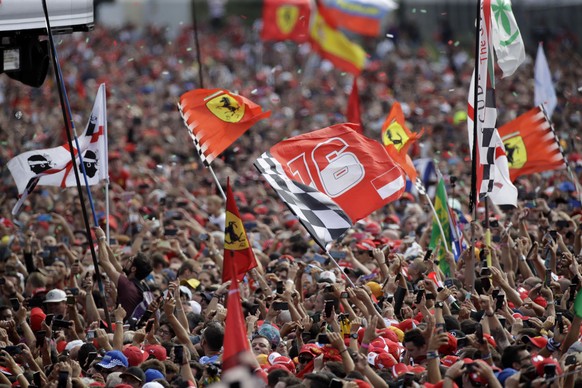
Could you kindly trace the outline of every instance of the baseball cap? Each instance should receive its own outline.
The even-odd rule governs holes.
[[[40,307],[35,307],[31,309],[30,316],[30,325],[32,330],[36,332],[37,331],[41,330],[41,325],[44,320],[45,320],[46,316],[46,315]]]
[[[128,360],[126,356],[122,352],[118,350],[111,350],[113,351],[108,351],[102,359],[97,365],[101,367],[106,369],[110,369],[119,366],[128,367]]]
[[[44,303],[56,303],[63,302],[67,300],[67,296],[65,291],[58,289],[53,289],[48,292],[47,293],[45,297]]]
[[[121,373],[120,377],[122,378],[127,377],[134,379],[140,383],[144,382],[146,378],[144,371],[140,368],[136,366],[131,366],[133,367],[130,367],[122,373]]]
[[[359,242],[356,244],[356,248],[362,251],[368,251],[373,250],[376,246],[373,240],[369,239],[366,239]]]
[[[330,271],[322,271],[319,276],[318,281],[318,282],[322,282],[335,283],[336,281],[336,277],[334,273]]]
[[[158,379],[165,379],[165,377],[162,372],[158,371],[160,370],[150,368],[145,371],[145,381],[148,383]]]
[[[188,287],[184,286],[180,286],[180,294],[185,294],[188,298],[188,300],[191,300],[192,298],[192,293],[190,289]]]
[[[538,348],[542,349],[546,347],[548,340],[547,338],[540,336],[532,337],[526,336],[522,336],[522,341],[527,344],[527,343],[531,343],[532,344]]]
[[[143,360],[147,360],[150,356],[153,356],[160,361],[165,361],[167,357],[167,352],[165,348],[163,346],[159,345],[149,345],[145,347],[144,351]]]
[[[288,357],[284,356],[279,356],[274,359],[272,363],[274,365],[281,365],[285,367],[289,372],[294,373],[295,373],[295,365],[293,361]]]
[[[369,281],[371,282],[366,283],[366,287],[367,285],[370,289],[373,295],[377,298],[379,298],[383,296],[383,292],[382,287],[379,283],[373,281]]]
[[[200,283],[201,282],[197,279],[195,278],[191,278],[189,279],[185,279],[180,281],[180,285],[183,286],[189,287],[195,290],[199,287]]]
[[[129,366],[137,366],[142,363],[144,356],[144,352],[136,346],[130,345],[123,349],[123,354],[127,357]]]
[[[369,352],[367,357],[368,359],[368,363],[376,368],[381,369],[390,368],[396,365],[397,363],[396,359],[392,355],[387,352],[381,352],[375,353],[377,352]]]

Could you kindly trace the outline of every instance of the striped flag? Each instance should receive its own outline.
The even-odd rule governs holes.
[[[363,48],[349,39],[333,24],[332,19],[325,14],[325,9],[318,3],[318,7],[312,11],[310,27],[309,31],[312,48],[323,58],[328,60],[336,67],[341,70],[357,75],[362,71],[365,65],[367,55]]]
[[[549,119],[545,113],[542,104],[521,115],[515,119],[499,128],[499,132],[502,138],[508,157],[510,177],[512,181],[523,175],[558,169],[566,167],[564,156],[557,137]]]
[[[481,199],[488,197],[497,205],[517,205],[517,190],[513,185],[509,177],[508,164],[502,141],[496,128],[497,113],[495,101],[495,94],[493,58],[491,39],[491,14],[490,0],[481,0],[479,31],[479,56],[476,60],[478,66],[471,79],[468,98],[468,134],[472,158],[475,153],[473,177],[475,181],[473,185],[471,204],[476,205]],[[473,109],[476,102],[477,109]],[[478,135],[474,140],[474,133]]]

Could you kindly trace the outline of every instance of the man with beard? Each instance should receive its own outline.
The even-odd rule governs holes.
[[[99,263],[117,289],[117,304],[121,305],[127,313],[126,319],[130,318],[135,309],[143,300],[144,293],[140,286],[140,282],[146,278],[152,270],[151,260],[142,253],[138,253],[125,261],[122,266],[117,260],[107,243],[104,231],[100,228],[95,228],[95,234],[98,240],[99,246]]]

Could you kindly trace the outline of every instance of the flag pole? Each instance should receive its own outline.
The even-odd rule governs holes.
[[[544,105],[540,103],[540,107],[546,119],[550,125],[550,128],[554,136],[559,150],[563,158],[569,176],[573,183],[575,187],[579,197],[579,201],[582,202],[582,189],[578,180],[576,176],[573,172],[570,165],[566,155],[561,145],[558,137],[555,130],[553,123],[548,115]]]
[[[451,253],[450,252],[445,235],[444,230],[440,221],[438,215],[434,206],[421,181],[418,177],[416,183],[416,188],[418,192],[426,198],[429,204],[440,231],[441,237],[443,241],[443,244],[447,253]]]
[[[199,87],[204,89],[203,66],[201,58],[201,53],[198,36],[198,25],[197,20],[196,1],[192,1],[192,9],[194,37],[196,54],[197,58],[198,69]],[[210,163],[208,163],[207,167],[210,171],[216,183],[218,190],[226,202],[226,195]]]
[[[466,278],[465,285],[471,293],[474,289],[475,273],[473,268],[476,260],[475,253],[475,223],[477,219],[477,209],[479,189],[477,187],[477,144],[478,132],[477,121],[478,117],[477,113],[478,107],[478,89],[477,84],[479,72],[479,64],[481,21],[481,14],[482,0],[477,0],[476,14],[475,53],[475,64],[474,73],[472,79],[474,91],[473,102],[473,134],[471,174],[471,190],[469,206],[469,213],[473,212],[473,220],[471,224],[471,253],[467,267],[469,269],[466,274]]]
[[[65,129],[73,166],[72,167],[74,173],[83,219],[85,226],[88,241],[98,283],[100,294],[104,308],[105,317],[109,331],[111,331],[111,321],[105,297],[103,283],[101,277],[92,235],[80,181],[79,172],[75,162],[75,150],[73,146],[73,141],[71,133],[75,133],[74,124],[72,118],[70,106],[66,93],[56,49],[50,24],[48,9],[46,0],[42,0],[43,9],[45,17],[48,38],[53,65],[55,73],[56,82],[58,89],[61,108],[65,125]],[[80,163],[83,174],[85,172],[80,151],[79,152]],[[97,221],[92,202],[91,203],[95,225],[97,225]],[[90,198],[90,191],[86,175],[85,176],[85,182]],[[79,151],[78,141],[75,135],[76,146]]]
[[[106,157],[104,163],[106,173],[105,186],[106,225],[106,234],[107,242],[110,243],[110,222],[109,218],[110,214],[110,197],[109,192],[110,186],[110,182],[108,166],[108,135],[107,116],[106,93],[103,97],[104,125],[104,135],[103,133],[105,150]]]
[[[332,256],[327,248],[326,247],[325,251],[328,257],[335,266],[339,269],[341,274],[344,275],[351,287],[353,288],[357,287],[355,285],[349,277],[344,273],[343,269],[339,264]]]

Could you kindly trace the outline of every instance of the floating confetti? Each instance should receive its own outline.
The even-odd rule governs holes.
[[[455,41],[454,45],[455,47],[459,46],[460,42],[459,41]]]
[[[442,11],[441,16],[446,16],[447,14],[447,12],[443,12]]]
[[[514,97],[518,97],[518,93],[514,92],[512,92],[512,93]]]
[[[87,43],[89,42],[89,38],[88,36],[85,40],[86,44]]]
[[[129,57],[128,62],[130,62],[134,61],[134,58],[130,58]]]
[[[193,48],[189,47],[185,50],[189,52],[193,50],[191,49]]]
[[[427,13],[427,10],[425,9],[421,9],[420,12],[423,13]]]
[[[412,11],[412,13],[416,13],[416,8],[413,8]]]
[[[15,113],[15,118],[19,120],[23,117],[23,115],[22,111],[18,111],[16,112]]]
[[[303,73],[302,72],[302,69],[298,69],[297,72],[299,74]]]
[[[582,92],[582,86],[577,89],[579,91],[577,92]]]
[[[256,95],[258,91],[259,90],[255,88],[255,90],[254,88],[251,92],[252,95]]]
[[[454,87],[453,89],[449,89],[449,92],[454,92],[455,91]]]
[[[450,45],[454,44],[453,43],[453,41],[452,40],[448,40],[447,44]]]
[[[391,39],[395,37],[394,36],[393,34],[386,34],[386,37]]]

